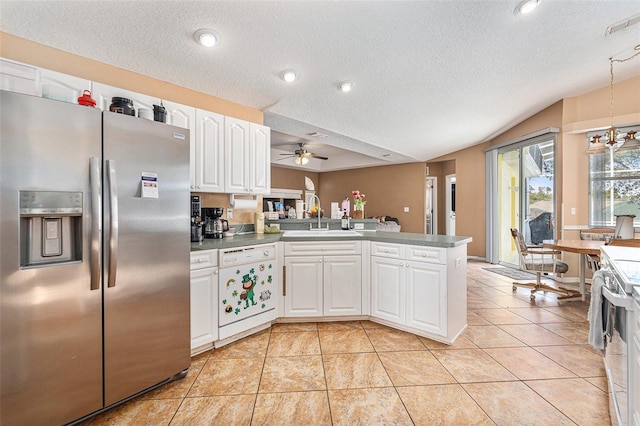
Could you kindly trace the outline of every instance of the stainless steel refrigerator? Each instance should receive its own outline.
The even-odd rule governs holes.
[[[162,382],[183,376],[190,365],[189,264],[190,235],[189,186],[189,135],[187,130],[139,118],[41,98],[2,91],[0,97],[0,425],[65,424],[123,401]]]

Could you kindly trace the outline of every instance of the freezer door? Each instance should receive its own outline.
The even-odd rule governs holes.
[[[188,130],[116,113],[103,112],[104,146],[104,255],[105,275],[104,300],[105,402],[108,406],[158,383],[188,368],[190,364],[189,258],[190,246],[189,139]]]
[[[91,256],[91,240],[92,210],[99,206],[92,204],[93,194],[90,190],[90,158],[101,157],[101,112],[92,108],[3,91],[0,95],[0,341],[1,394],[0,401],[1,424],[8,425],[64,424],[102,408],[102,292],[99,270],[92,288],[90,267],[99,268],[98,256]],[[22,202],[32,194],[34,211],[38,211],[36,194],[62,195],[72,197],[83,214],[74,218],[56,212],[20,217],[21,191],[23,195]],[[21,252],[27,243],[18,236],[26,238],[34,228],[37,235],[31,235],[33,242],[42,245],[30,253]],[[78,224],[78,241],[67,239],[69,223]],[[37,256],[40,263],[32,267],[20,265],[28,256]],[[64,255],[71,243],[76,244],[71,256]],[[94,248],[99,251],[99,240]]]

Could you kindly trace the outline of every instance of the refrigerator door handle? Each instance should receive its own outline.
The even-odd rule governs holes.
[[[109,262],[108,287],[115,287],[116,283],[117,256],[118,242],[118,204],[115,160],[107,160],[107,165],[108,173],[107,173],[109,188],[110,225],[109,250]]]
[[[91,231],[90,254],[90,271],[91,279],[90,290],[98,290],[100,287],[101,257],[100,257],[102,213],[101,177],[100,168],[100,159],[96,157],[90,157],[90,178],[91,200]]]

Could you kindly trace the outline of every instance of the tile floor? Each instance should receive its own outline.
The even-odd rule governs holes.
[[[366,321],[359,322],[278,324],[269,329],[224,347],[194,357],[188,376],[93,418],[87,424],[218,425],[467,425],[560,425],[564,424],[597,425],[609,424],[605,374],[601,357],[587,343],[587,302],[565,302],[559,305],[553,295],[538,295],[535,305],[531,305],[526,288],[512,293],[510,279],[482,269],[491,265],[474,261],[468,263],[468,329],[450,346]]]

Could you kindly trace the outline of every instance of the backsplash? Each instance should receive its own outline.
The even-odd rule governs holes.
[[[262,200],[262,196],[258,195],[258,207],[254,210],[239,209],[233,208],[233,218],[228,219],[227,213],[227,209],[230,208],[229,198],[229,194],[219,193],[202,193],[192,192],[191,195],[199,195],[201,198],[201,207],[222,207],[226,210],[223,218],[227,219],[230,224],[253,224],[254,220],[254,214],[257,212],[261,212]]]

